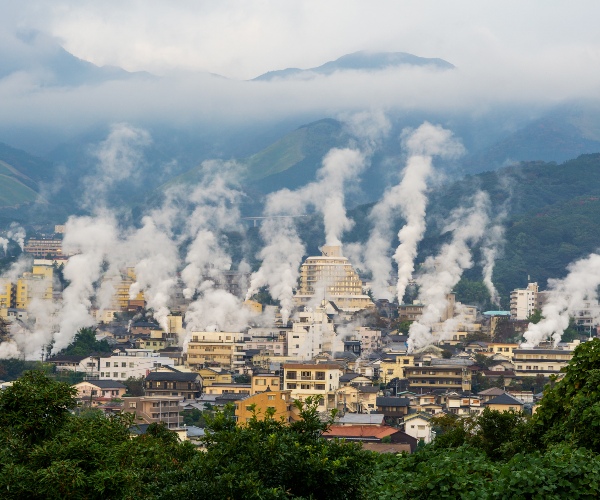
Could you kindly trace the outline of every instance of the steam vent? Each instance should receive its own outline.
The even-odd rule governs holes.
[[[306,305],[317,300],[328,300],[332,302],[341,310],[352,312],[374,306],[369,296],[364,294],[362,281],[347,258],[342,256],[341,246],[324,246],[321,248],[322,256],[308,257],[302,265],[300,275],[300,285],[295,300],[297,306]]]

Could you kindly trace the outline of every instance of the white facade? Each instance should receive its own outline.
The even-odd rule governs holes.
[[[113,355],[109,357],[101,357],[99,360],[99,380],[125,380],[131,377],[136,378],[145,377],[149,372],[158,367],[165,366],[174,366],[174,361],[170,358],[160,356],[152,350],[140,349],[126,349],[125,352]]]
[[[423,440],[427,444],[432,441],[432,431],[430,423],[428,419],[424,417],[419,415],[415,415],[414,417],[405,417],[404,422],[404,432],[409,435],[419,440]]]
[[[511,318],[518,320],[527,320],[538,306],[538,283],[529,283],[526,289],[516,289],[511,292],[510,299],[510,304]]]
[[[323,352],[331,352],[335,347],[336,334],[333,322],[325,312],[324,307],[319,307],[314,311],[305,311],[298,313],[298,317],[293,321],[292,330],[287,337],[287,349],[288,357],[298,360],[307,361],[311,360],[317,355]],[[343,345],[339,339],[340,347],[335,350],[343,351]]]

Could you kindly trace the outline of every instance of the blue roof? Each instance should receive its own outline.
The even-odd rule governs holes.
[[[490,316],[510,316],[510,311],[487,311],[483,313],[483,315]]]

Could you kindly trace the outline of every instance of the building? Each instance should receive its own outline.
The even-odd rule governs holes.
[[[515,374],[518,378],[527,376],[532,377],[540,375],[547,377],[551,375],[560,373],[561,369],[567,366],[573,355],[573,349],[579,343],[577,341],[564,347],[550,348],[543,348],[541,347],[517,349],[513,350],[513,362],[515,369]]]
[[[504,393],[489,400],[482,404],[486,407],[492,410],[501,411],[501,412],[508,411],[513,411],[518,412],[522,411],[523,407],[523,403],[519,400],[507,393]]]
[[[414,438],[427,444],[431,442],[433,438],[432,428],[430,423],[432,416],[425,413],[415,413],[409,415],[404,418],[404,432]]]
[[[453,390],[460,392],[470,391],[472,375],[469,367],[457,365],[438,365],[434,366],[425,366],[405,368],[405,373],[408,380],[408,385],[411,391],[420,392],[429,392],[434,389]]]
[[[202,390],[202,380],[199,374],[188,372],[181,372],[173,369],[167,370],[160,370],[149,373],[144,380],[144,387],[146,396],[175,396],[186,399],[195,399],[200,397]]]
[[[181,427],[182,419],[180,415],[180,397],[173,397],[144,396],[140,397],[127,397],[123,398],[124,402],[123,411],[135,414],[136,423],[142,423],[149,424],[162,422],[170,429]]]
[[[380,392],[379,387],[374,387],[371,385],[363,385],[354,384],[341,387],[338,391],[338,396],[339,404],[338,408],[340,411],[354,413],[370,413],[376,411],[376,402],[377,396]]]
[[[62,247],[62,239],[34,239],[32,238],[27,241],[23,249],[24,253],[26,253],[38,257],[44,258],[48,256],[53,257],[59,257],[63,256]]]
[[[284,390],[290,390],[293,398],[303,401],[309,396],[316,397],[319,401],[319,411],[326,411],[337,409],[339,400],[338,391],[340,384],[339,380],[342,374],[342,370],[339,365],[332,363],[287,363],[283,365],[284,381]]]
[[[526,289],[516,289],[511,292],[510,297],[510,311],[512,319],[521,320],[525,320],[529,318],[538,307],[538,295],[539,289],[537,283],[529,283]]]
[[[382,413],[386,418],[386,420],[390,420],[397,424],[399,422],[408,414],[410,403],[410,399],[401,397],[376,397],[376,404],[377,412]]]
[[[232,375],[230,372],[220,368],[201,368],[196,370],[195,370],[202,378],[204,387],[208,387],[214,384],[230,384],[232,381]]]
[[[187,359],[188,365],[191,369],[196,370],[206,367],[219,367],[231,370],[241,368],[244,364],[244,357],[246,349],[244,341],[244,334],[239,332],[192,332],[191,339],[188,343],[187,348]]]
[[[308,257],[302,265],[300,272],[300,285],[297,293],[294,298],[297,306],[306,305],[315,301],[315,298],[331,301],[341,310],[352,312],[374,306],[369,296],[363,293],[363,283],[347,258],[342,256],[341,246],[323,246],[321,250],[322,256]]]
[[[347,441],[352,441],[366,443],[381,443],[387,440],[391,443],[404,444],[410,444],[412,440],[403,432],[396,428],[384,425],[337,425],[333,424],[328,430],[323,433],[322,437],[326,439],[343,439]]]
[[[276,373],[259,373],[251,376],[251,394],[257,394],[255,393],[263,392],[267,390],[276,391],[280,389],[280,375]]]
[[[86,380],[72,386],[77,390],[77,398],[93,405],[113,399],[121,398],[126,393],[127,389],[121,382],[110,380]]]
[[[386,354],[382,359],[380,365],[380,374],[385,384],[395,378],[406,378],[405,372],[406,368],[414,367],[414,356],[406,354]]]
[[[107,356],[100,357],[98,370],[100,374],[99,377],[101,380],[114,379],[125,380],[129,378],[140,378],[144,377],[154,369],[165,366],[173,366],[173,360],[167,357],[161,356],[151,350],[139,349],[124,349],[126,350]]]
[[[264,420],[268,413],[274,420],[282,420],[287,423],[297,419],[292,398],[291,397],[291,391],[273,391],[268,389],[264,392],[246,396],[246,397],[235,402],[235,414],[237,418],[238,425],[244,425],[255,416],[259,420]]]
[[[343,351],[343,343],[340,338],[337,342],[335,327],[331,316],[327,314],[324,303],[313,311],[311,310],[299,311],[297,320],[293,322],[292,329],[287,336],[287,348],[288,356],[294,359],[305,361],[309,361],[319,354],[326,352],[331,353],[335,350],[339,351]]]

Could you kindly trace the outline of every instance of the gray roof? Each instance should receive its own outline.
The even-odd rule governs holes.
[[[376,405],[384,407],[402,407],[409,406],[411,400],[407,398],[389,397],[376,397]]]
[[[146,377],[146,381],[168,381],[191,382],[195,381],[201,376],[197,373],[183,372],[150,372]]]
[[[384,416],[383,414],[375,414],[377,413],[368,414],[348,413],[339,418],[339,423],[342,424],[365,425],[379,425],[383,424]],[[336,419],[336,423],[338,423],[338,419]]]
[[[495,396],[500,395],[506,393],[504,390],[496,387],[493,387],[488,389],[480,391],[478,394],[480,396]]]
[[[126,389],[125,385],[118,381],[108,380],[85,380],[83,381],[98,387],[102,389],[111,389],[115,388],[122,389]]]
[[[362,376],[361,375],[357,373],[346,373],[339,378],[340,382],[348,382],[354,379],[355,378]]]
[[[505,393],[494,398],[483,404],[486,405],[491,405],[495,404],[504,405],[517,405],[522,406],[523,404],[521,401],[508,394]]]
[[[370,393],[377,393],[381,390],[380,389],[379,387],[371,386],[367,386],[357,385],[356,387],[358,388],[359,392]]]
[[[447,366],[451,365],[460,366],[471,366],[475,364],[471,359],[451,358],[447,359],[441,358],[435,359],[435,358],[431,360],[431,366],[438,366],[442,365]]]
[[[88,357],[89,356],[69,355],[57,355],[47,359],[47,362],[74,362],[78,363],[82,361],[84,359]]]

